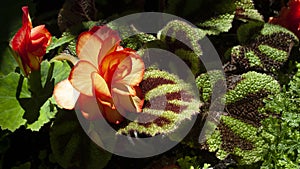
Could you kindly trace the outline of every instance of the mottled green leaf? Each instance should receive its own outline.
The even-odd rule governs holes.
[[[243,21],[251,20],[264,21],[263,18],[263,17],[255,8],[253,0],[238,0],[235,2],[236,6],[236,14],[237,18]]]
[[[250,70],[254,70],[267,72],[271,72],[273,73],[280,69],[282,65],[286,62],[289,57],[291,50],[294,45],[298,43],[298,38],[291,32],[284,28],[277,25],[265,24],[261,27],[260,24],[249,23],[240,27],[239,32],[239,38],[241,42],[247,42],[246,44],[233,47],[231,51],[231,58],[232,56],[231,64],[236,66],[236,71],[243,72]],[[246,36],[252,38],[241,38],[244,36],[243,32],[246,32]],[[260,32],[253,31],[259,29],[257,28],[261,28]]]
[[[24,113],[23,109],[20,105],[17,99],[17,90],[19,85],[20,75],[16,73],[11,73],[6,76],[1,78],[0,79],[0,125],[2,130],[9,129],[7,130],[14,131],[26,123],[26,120],[22,117]]]
[[[219,16],[206,21],[202,23],[197,24],[200,28],[204,30],[204,32],[208,35],[217,35],[223,32],[227,32],[231,29],[233,20],[234,20],[234,13],[229,13],[227,14],[223,14]]]
[[[173,20],[168,23],[163,29],[158,32],[158,39],[159,39],[168,45],[168,49],[172,52],[177,53],[180,58],[182,59],[190,65],[191,65],[191,69],[194,74],[196,74],[200,69],[200,57],[202,54],[202,50],[199,41],[205,37],[205,33],[203,30],[196,28],[189,24],[183,21],[177,20]]]
[[[87,1],[80,0],[76,1],[68,0],[64,2],[64,4],[58,14],[58,25],[60,29],[62,32],[71,27],[82,23],[84,21],[90,21],[95,20],[97,11],[94,0],[85,0]]]
[[[227,104],[236,102],[237,101],[246,97],[247,95],[256,93],[262,91],[270,93],[276,93],[280,91],[280,86],[276,80],[272,77],[268,75],[255,72],[247,72],[241,76],[242,80],[240,80],[238,84],[235,85],[234,89],[228,91],[225,96],[226,98],[226,102]]]
[[[191,86],[180,79],[175,75],[169,73],[165,71],[155,70],[149,70],[145,72],[143,81],[140,84],[143,93],[145,93],[145,101],[143,109],[143,114],[134,121],[131,122],[127,125],[118,130],[118,134],[131,134],[133,130],[140,134],[145,134],[149,136],[153,136],[159,134],[167,134],[171,133],[177,129],[185,120],[191,119],[191,117],[199,112],[199,108],[201,105],[200,101],[196,99],[195,94],[192,90]],[[144,118],[149,119],[153,118],[155,119],[145,123],[141,122]],[[165,97],[167,100],[163,101]]]
[[[198,88],[200,91],[200,99],[205,102],[208,102],[211,98],[212,93],[214,88],[218,82],[225,80],[224,78],[225,78],[221,71],[215,70],[214,71],[210,71],[206,73],[199,75],[196,79],[196,84]]]
[[[271,113],[263,111],[262,110],[264,106],[264,99],[267,99],[270,95],[280,93],[281,88],[278,82],[272,77],[268,75],[255,72],[248,72],[241,75],[235,75],[226,77],[228,87],[228,91],[226,92],[224,100],[225,104],[225,111],[221,116],[220,121],[213,121],[218,122],[216,130],[209,136],[206,142],[208,151],[215,152],[217,157],[222,160],[231,154],[239,157],[237,161],[240,165],[247,165],[255,163],[262,160],[269,146],[265,142],[264,138],[259,134],[262,121]]]

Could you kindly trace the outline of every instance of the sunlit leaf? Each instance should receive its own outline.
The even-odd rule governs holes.
[[[49,98],[40,109],[40,113],[38,119],[33,123],[28,125],[27,128],[33,131],[39,131],[42,126],[47,123],[51,121],[50,120],[54,118],[57,112],[57,110],[53,102],[55,102],[53,98]]]
[[[49,51],[58,47],[62,47],[61,46],[70,42],[76,38],[77,37],[68,32],[64,32],[60,38],[57,38],[53,36],[51,42],[51,44],[47,47],[47,51],[46,53],[50,52]]]
[[[2,42],[4,43],[0,43],[0,73],[0,77],[9,74],[10,72],[14,72],[16,68],[18,65],[14,58],[13,53],[12,55],[11,50],[8,44],[8,42],[6,43]]]
[[[228,32],[232,26],[232,23],[234,18],[234,14],[232,13],[227,13],[229,14],[224,14],[219,16],[215,18],[213,18],[202,23],[197,24],[200,28],[204,30],[204,32],[208,35],[217,35],[223,32]]]
[[[19,83],[20,75],[16,73],[11,73],[6,76],[1,78],[0,79],[0,98],[1,96],[0,103],[0,126],[2,130],[9,129],[7,130],[14,131],[26,123],[26,121],[23,117],[25,111],[23,109],[20,105],[17,99],[17,91]]]

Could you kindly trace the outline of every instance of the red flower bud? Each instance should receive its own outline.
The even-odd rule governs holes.
[[[44,55],[45,55],[47,46],[49,46],[52,37],[50,33],[45,27],[45,25],[40,25],[36,27],[32,28],[32,23],[29,14],[28,7],[27,6],[23,7],[22,6],[23,15],[22,22],[22,26],[14,36],[10,42],[11,47],[15,53],[15,57],[21,69],[24,73],[26,76],[33,70],[37,70],[40,68],[40,64]]]

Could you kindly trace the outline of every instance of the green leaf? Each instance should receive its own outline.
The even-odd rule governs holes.
[[[202,74],[197,77],[195,81],[197,86],[200,91],[200,99],[205,102],[208,102],[211,98],[212,93],[215,85],[219,82],[223,80],[224,80],[224,76],[221,71],[215,70],[214,71],[210,71],[206,73]]]
[[[259,32],[262,28],[264,23],[262,22],[257,22],[249,21],[249,22],[240,26],[237,31],[237,36],[240,43],[244,44],[254,40],[259,34],[256,32]]]
[[[48,114],[44,114],[47,109],[47,101],[52,95],[55,84],[67,78],[70,71],[70,67],[67,62],[57,61],[50,62],[46,61],[41,62],[41,67],[40,71],[34,71],[30,74],[29,81],[30,86],[30,90],[25,82],[22,89],[20,96],[20,103],[22,107],[25,111],[24,118],[26,119],[29,126],[28,129],[33,129],[31,130],[36,131],[39,129],[53,117],[46,118]],[[53,104],[56,102],[52,101],[50,105],[51,109],[54,114],[56,110],[53,109]]]
[[[76,38],[76,36],[71,34],[70,32],[64,32],[60,38],[57,38],[53,36],[52,39],[51,43],[47,48],[47,49],[46,53],[50,52],[49,51],[58,47],[62,47],[61,46],[70,42]]]
[[[7,130],[14,131],[26,123],[26,120],[22,118],[24,114],[25,111],[23,109],[20,105],[17,99],[17,90],[19,85],[19,81],[21,77],[19,74],[15,73],[11,73],[6,76],[1,78],[0,79],[0,126],[2,130],[9,129]]]
[[[243,72],[251,70],[261,71],[274,73],[281,68],[282,65],[288,60],[292,47],[298,43],[298,38],[291,32],[284,28],[277,25],[265,24],[262,26],[252,23],[250,23],[245,25],[241,26],[238,32],[240,41],[245,42],[247,41],[247,43],[243,45],[239,45],[232,48],[231,53],[232,58],[231,63],[236,66],[238,71]],[[259,29],[257,28],[262,28],[258,34],[254,30]],[[242,33],[246,32],[245,35]],[[242,37],[246,35],[247,37]],[[251,37],[250,40],[248,37]]]
[[[111,154],[103,150],[99,147],[93,143],[83,130],[79,123],[76,115],[74,111],[69,111],[59,110],[52,127],[50,133],[50,141],[55,160],[64,168],[70,168],[91,169],[95,168],[99,169],[104,168],[110,159],[111,158]]]
[[[31,162],[27,162],[25,163],[20,165],[16,167],[12,167],[12,169],[30,169],[31,167]]]
[[[95,2],[93,0],[79,1],[66,0],[64,3],[64,4],[59,12],[58,17],[58,25],[60,29],[62,32],[69,28],[78,24],[80,24],[84,21],[91,21],[96,19],[96,16],[97,10],[95,6]]]
[[[217,35],[223,32],[227,32],[231,29],[233,20],[234,18],[234,14],[232,13],[227,13],[229,14],[224,14],[206,21],[202,23],[197,24],[200,28],[204,30],[204,32],[208,35]]]
[[[237,18],[243,21],[252,20],[260,21],[264,22],[263,17],[255,8],[253,0],[238,0],[235,2],[236,6],[236,14]]]
[[[55,107],[54,102],[55,102],[53,97],[49,99],[48,99],[40,109],[38,120],[31,124],[27,125],[27,129],[29,129],[33,131],[39,131],[42,126],[47,123],[51,121],[50,120],[54,118],[57,112],[57,108]]]
[[[145,134],[149,136],[154,136],[158,134],[168,134],[172,133],[187,121],[194,115],[198,113],[201,102],[197,100],[195,94],[192,89],[191,85],[186,83],[177,76],[173,74],[169,73],[165,71],[155,70],[147,70],[144,75],[144,78],[140,85],[142,92],[145,93],[145,101],[143,110],[143,114],[140,118],[130,122],[122,127],[118,130],[118,134],[122,134],[129,135],[135,130],[138,134]],[[142,123],[138,120],[143,120],[143,118],[148,119],[154,118],[154,120],[144,123]],[[168,98],[165,102],[163,98]]]
[[[67,63],[69,62],[63,61],[55,61],[51,62],[51,65],[53,65],[53,71],[52,76],[54,80],[54,85],[55,85],[59,82],[65,79],[67,79],[71,70],[71,68],[69,64]]]
[[[184,158],[181,158],[177,160],[177,162],[179,165],[181,169],[200,169],[199,165],[199,161],[198,157],[194,156],[196,157],[185,156]],[[195,166],[197,167],[194,167]]]
[[[170,52],[177,53],[180,58],[185,61],[189,65],[191,65],[191,69],[194,74],[198,73],[200,70],[200,60],[199,56],[203,55],[202,50],[199,41],[205,37],[205,32],[202,30],[194,27],[187,23],[183,21],[177,20],[173,20],[168,23],[165,27],[158,32],[158,38],[162,41],[167,44],[168,48],[169,49],[174,50]]]
[[[55,85],[59,82],[67,78],[69,75],[71,68],[67,61],[54,61],[50,62],[46,61],[43,61],[41,64],[41,79],[42,87],[45,87],[46,83],[53,82],[53,85]]]
[[[0,57],[0,77],[9,74],[10,72],[14,72],[16,68],[18,65],[14,58],[13,53],[12,55],[11,50],[8,44],[3,42],[4,43],[0,43],[0,52],[1,50]]]
[[[242,75],[242,79],[239,83],[235,85],[234,89],[228,91],[225,96],[226,98],[226,103],[228,104],[233,103],[239,100],[244,98],[248,95],[257,93],[261,91],[271,93],[277,93],[279,92],[281,87],[280,86],[278,82],[272,77],[268,75],[255,72],[251,71],[246,73]]]
[[[225,109],[221,116],[220,121],[217,121],[217,128],[206,141],[207,149],[212,152],[216,152],[216,156],[221,160],[225,159],[229,155],[233,155],[238,156],[237,161],[239,165],[249,165],[261,161],[268,150],[269,145],[266,144],[265,141],[260,133],[260,127],[266,116],[270,115],[270,112],[264,111],[264,100],[270,97],[271,95],[280,93],[281,88],[278,82],[270,75],[250,71],[241,75],[233,75],[226,77],[226,80],[228,89],[224,97]],[[209,88],[211,84],[207,81],[203,90],[200,82],[200,90],[200,94],[206,91],[211,91],[204,88]],[[206,74],[200,76],[199,82],[208,78]],[[213,73],[217,78],[218,72],[209,72]],[[210,81],[215,81],[213,77]]]

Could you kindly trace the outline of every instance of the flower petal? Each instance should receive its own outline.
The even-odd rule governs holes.
[[[91,63],[95,66],[98,67],[98,56],[103,44],[102,40],[98,37],[93,35],[93,33],[91,32],[85,32],[81,34],[80,33],[76,47],[76,51],[78,56],[81,60],[85,60],[90,62]]]
[[[92,74],[93,72],[97,72],[97,70],[90,62],[83,60],[81,60],[73,67],[69,76],[69,79],[73,87],[81,93],[82,93],[89,96],[93,96],[94,88],[93,90]]]
[[[103,106],[102,108],[101,104],[98,104],[97,99],[93,96],[89,96],[81,94],[78,99],[78,101],[76,105],[76,109],[79,109],[81,112],[84,118],[85,118],[89,120],[93,120],[101,118],[103,118],[103,114],[102,116],[103,110]]]
[[[141,92],[138,87],[133,87],[127,86],[123,84],[116,84],[112,90],[113,92],[112,91],[113,100],[117,110],[122,114],[128,112],[141,112],[141,109],[143,105],[143,100],[141,96]],[[134,93],[134,95],[131,94]]]
[[[116,69],[117,69],[119,64],[127,57],[127,53],[126,53],[122,51],[115,51],[104,57],[101,63],[100,65],[99,63],[99,71],[102,76],[105,80],[107,82],[109,82],[108,85],[111,85],[112,78],[115,73]],[[121,76],[125,76],[124,74],[128,73],[128,71],[126,71],[126,68],[123,68],[124,72],[121,72]],[[122,65],[125,66],[130,69],[131,65],[131,63],[127,63]],[[130,61],[132,60],[127,60]]]
[[[144,73],[145,67],[144,63],[140,56],[135,53],[135,51],[131,51],[127,49],[121,52],[115,52],[118,53],[122,54],[126,53],[127,57],[121,61],[118,66],[114,73],[112,80],[113,82],[111,83],[121,83],[126,84],[130,86],[134,86],[139,84],[142,81]]]
[[[58,105],[66,109],[70,109],[69,110],[73,109],[80,93],[75,90],[71,84],[68,79],[65,79],[57,84],[54,89],[53,95]]]
[[[22,7],[23,14],[22,19],[22,23],[24,27],[25,25],[29,27],[31,29],[32,29],[32,25],[31,18],[30,18],[28,6],[23,6],[25,7]]]
[[[110,122],[116,124],[118,124],[124,120],[124,118],[116,109],[112,109],[112,108],[107,106],[103,106],[104,110],[103,108],[103,112],[105,115],[105,119],[106,119]]]
[[[95,95],[97,96],[98,100],[98,101],[107,106],[108,106],[112,107],[113,105],[112,101],[112,97],[108,86],[105,80],[96,72],[93,72],[91,78],[92,76],[92,81],[94,89]]]
[[[28,48],[27,50],[32,53],[32,54],[37,56],[41,56],[45,55],[46,51],[46,47],[50,44],[51,40],[51,36],[50,32],[46,29],[45,25],[41,25],[36,27],[35,27],[31,30],[31,34],[30,43],[28,44]]]
[[[117,32],[111,29],[106,26],[102,26],[98,27],[95,27],[91,30],[94,31],[94,35],[99,37],[103,42],[103,45],[100,51],[98,59],[98,63],[101,63],[102,59],[107,55],[112,52],[116,50],[119,45],[121,39],[120,38]]]

